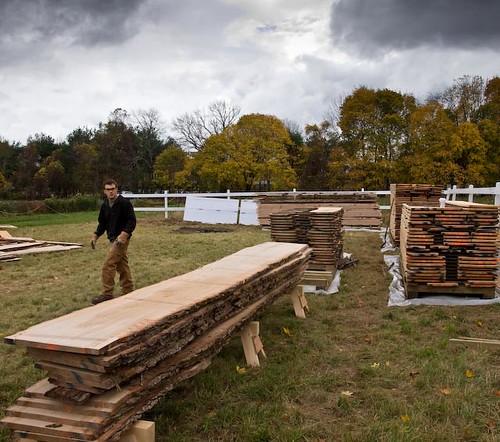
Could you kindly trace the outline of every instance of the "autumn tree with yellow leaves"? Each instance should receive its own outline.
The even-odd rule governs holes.
[[[296,174],[289,162],[287,147],[293,143],[283,122],[273,115],[250,114],[241,117],[237,123],[227,128],[219,134],[214,134],[207,139],[202,150],[196,153],[192,161],[188,162],[189,173],[185,174],[185,184],[196,182],[205,190],[222,191],[229,189],[237,191],[263,190],[276,190],[289,189],[296,185]]]

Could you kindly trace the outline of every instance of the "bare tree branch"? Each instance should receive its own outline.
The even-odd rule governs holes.
[[[203,148],[206,139],[211,135],[218,134],[236,122],[241,111],[239,107],[222,100],[211,103],[206,110],[202,109],[197,110],[191,113],[185,113],[175,119],[172,124],[172,128],[178,135],[177,140],[179,144],[188,149],[199,151]]]

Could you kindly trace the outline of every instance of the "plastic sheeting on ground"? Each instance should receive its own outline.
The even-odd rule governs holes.
[[[317,294],[330,295],[339,292],[339,288],[341,279],[342,270],[337,270],[333,279],[329,287],[325,290],[321,289],[317,289],[317,287],[313,285],[304,285],[304,293],[313,293]],[[352,254],[344,252],[343,255],[344,258],[350,258]]]
[[[468,305],[472,306],[492,304],[500,302],[500,295],[497,290],[496,298],[491,299],[483,299],[476,297],[457,296],[431,295],[425,297],[406,299],[404,288],[402,282],[402,277],[400,267],[400,255],[384,255],[384,261],[389,268],[389,272],[393,278],[389,286],[389,297],[388,306],[426,305]]]

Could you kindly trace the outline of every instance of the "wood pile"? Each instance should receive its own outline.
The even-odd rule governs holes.
[[[308,244],[313,251],[303,278],[302,283],[325,289],[330,286],[336,272],[337,262],[341,260],[343,253],[342,224],[343,207],[321,207],[313,210],[292,210],[270,214],[271,228],[271,238],[278,242],[292,242]]]
[[[440,186],[427,184],[391,184],[390,187],[390,233],[395,245],[399,245],[400,239],[400,230],[402,206],[404,204],[414,206],[439,207],[439,200],[443,195],[444,186]]]
[[[310,228],[310,210],[292,210],[270,214],[271,239],[278,242],[288,242],[304,244],[308,244],[308,232]]]
[[[310,212],[310,223],[311,227],[308,231],[308,244],[312,249],[311,264],[335,265],[342,257],[343,251],[342,228],[343,207],[322,207]]]
[[[57,441],[114,441],[145,411],[153,407],[162,397],[179,383],[206,368],[231,337],[281,295],[290,292],[299,282],[306,267],[311,251],[306,245],[286,243],[269,242],[248,248],[191,272],[130,293],[124,296],[37,325],[6,338],[5,342],[25,346],[36,361],[35,365],[47,371],[49,377],[29,388],[8,410],[0,422],[12,429],[16,437],[48,442]]]
[[[403,205],[401,220],[401,255],[403,271],[403,278],[408,298],[417,296],[421,293],[444,293],[464,295],[479,295],[486,298],[494,298],[497,285],[499,242],[499,206],[468,203],[448,202],[445,208]]]
[[[22,255],[38,253],[43,253],[76,249],[81,248],[83,244],[73,243],[52,241],[36,240],[32,238],[20,237],[13,237],[8,231],[0,231],[0,261],[18,261]]]
[[[296,192],[271,195],[259,198],[258,216],[260,224],[264,226],[270,226],[270,213],[274,214],[294,210],[313,210],[320,207],[341,207],[344,209],[343,222],[344,227],[381,227],[381,213],[380,208],[377,202],[377,194],[370,192],[339,192],[333,194],[331,193],[304,194]]]

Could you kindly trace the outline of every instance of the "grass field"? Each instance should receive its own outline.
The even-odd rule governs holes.
[[[239,338],[235,336],[206,371],[180,385],[143,417],[156,421],[157,441],[486,441],[500,441],[500,354],[498,350],[453,346],[448,342],[451,337],[468,336],[499,339],[500,335],[500,304],[471,307],[414,306],[406,307],[387,307],[389,276],[380,251],[380,237],[375,233],[344,232],[344,249],[360,260],[357,265],[343,270],[340,292],[333,295],[307,295],[310,309],[305,320],[295,318],[290,298],[284,296],[260,317],[262,338],[267,356],[259,369],[235,370],[246,363]],[[35,216],[26,218],[0,216],[0,223],[20,226],[13,234],[41,239],[85,243],[81,250],[26,256],[21,261],[0,263],[1,310],[0,335],[6,336],[35,324],[86,306],[100,290],[100,267],[107,247],[102,239],[94,252],[87,245],[95,226],[96,213]],[[166,221],[159,215],[141,215],[129,251],[132,270],[138,288],[191,270],[245,247],[269,240],[269,233],[257,227],[226,226],[228,231],[205,233],[177,233],[178,228],[195,226],[173,218]],[[34,366],[23,348],[0,344],[0,415],[29,386],[45,375]],[[0,440],[8,441],[8,430],[1,429]]]

